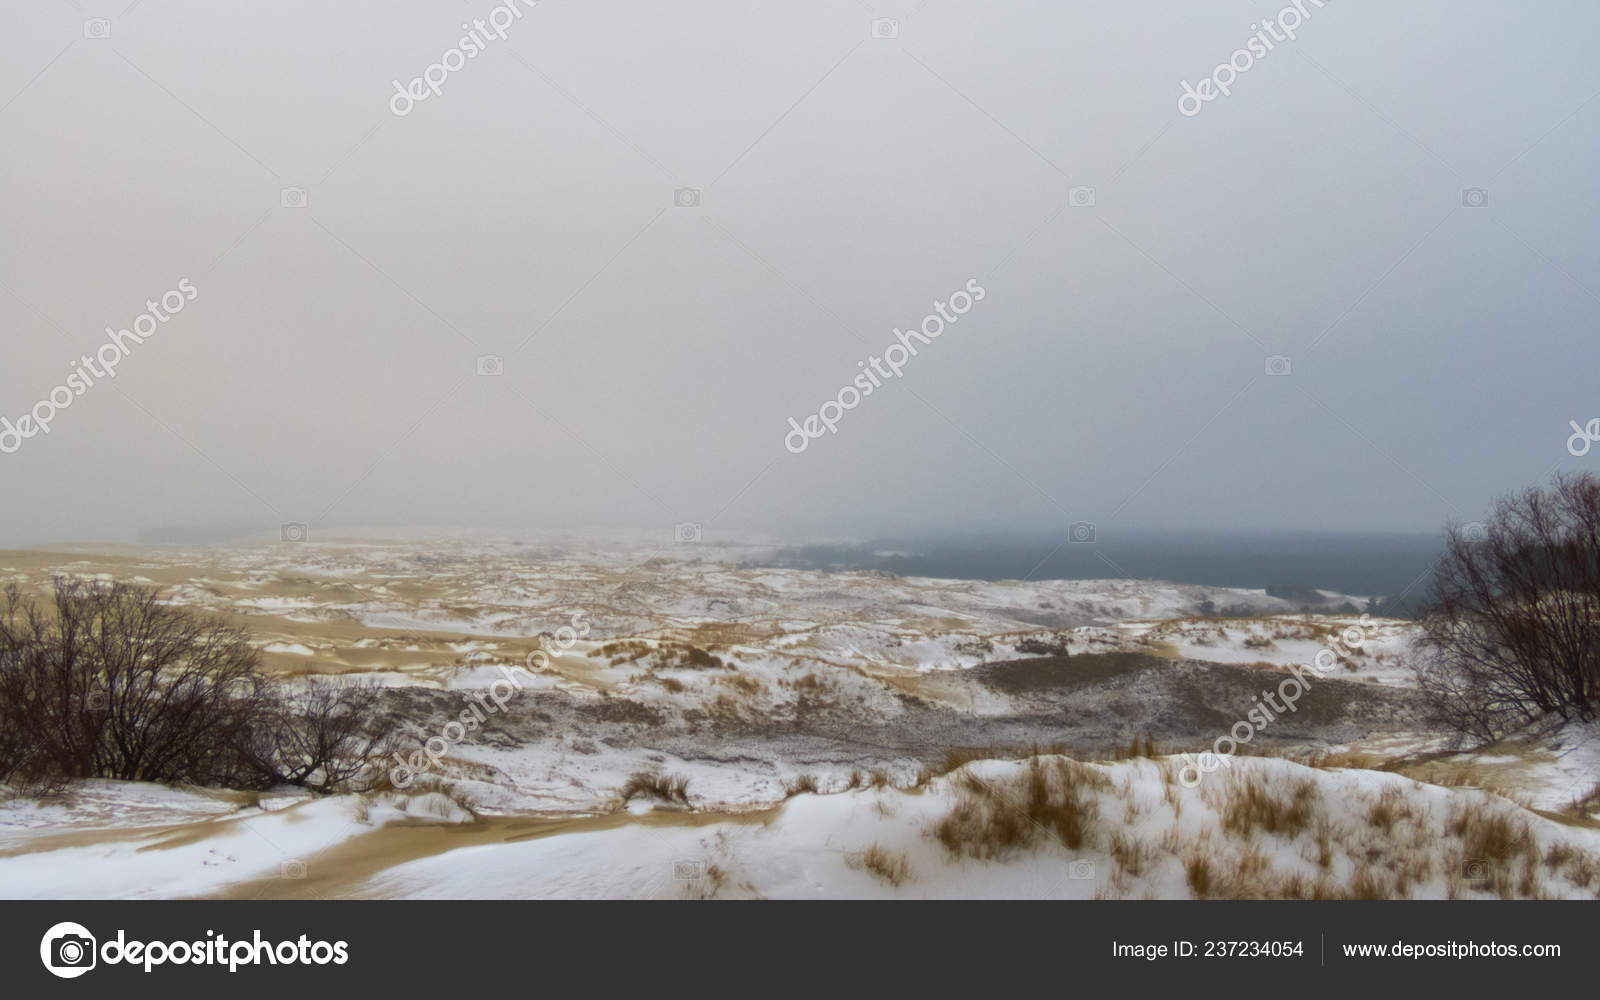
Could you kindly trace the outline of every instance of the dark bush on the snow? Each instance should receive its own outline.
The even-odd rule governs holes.
[[[1591,475],[1559,476],[1550,488],[1534,488],[1498,501],[1486,523],[1449,526],[1445,552],[1436,568],[1432,603],[1422,621],[1423,635],[1418,645],[1419,679],[1437,721],[1466,736],[1489,742],[1541,717],[1594,719],[1600,706],[1600,481]]]
[[[387,736],[367,730],[376,690],[315,683],[291,693],[260,673],[258,656],[244,629],[161,602],[158,590],[133,585],[57,579],[53,600],[44,607],[14,584],[0,592],[0,781],[40,787],[86,776],[258,789],[288,782],[325,791],[357,784],[368,762],[387,747]]]

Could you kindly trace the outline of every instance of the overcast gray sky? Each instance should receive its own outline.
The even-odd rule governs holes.
[[[1301,0],[1308,15],[1276,19],[1281,3],[1023,0],[548,0],[513,16],[486,0],[215,3],[201,0],[4,0],[0,3],[0,414],[14,425],[185,278],[195,294],[116,363],[116,376],[60,392],[50,428],[0,455],[0,544],[132,539],[142,528],[189,523],[582,525],[699,523],[804,536],[997,527],[1063,530],[1092,520],[1102,533],[1139,526],[1433,530],[1451,515],[1471,520],[1492,495],[1593,463],[1567,454],[1570,421],[1598,417],[1600,7],[1592,2]],[[987,293],[837,421],[792,455],[784,437],[972,279]],[[1185,116],[1180,81],[1197,84],[1263,28],[1301,20],[1228,88]],[[439,88],[402,115],[395,85],[432,74]]]

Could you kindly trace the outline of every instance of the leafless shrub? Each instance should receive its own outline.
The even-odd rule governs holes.
[[[266,784],[282,783],[306,787],[319,792],[368,790],[385,777],[385,770],[375,765],[398,747],[393,732],[373,724],[380,688],[365,684],[346,684],[316,678],[298,689],[274,694],[263,702],[260,716],[249,724],[241,744],[246,760]]]
[[[260,674],[258,656],[244,630],[165,603],[156,589],[120,583],[87,582],[57,578],[52,603],[45,609],[13,584],[0,598],[0,779],[36,784],[86,777],[259,788],[288,783],[325,792],[354,785],[374,758],[390,748],[390,739],[375,720],[376,689],[343,687],[316,680],[290,694]]]
[[[1447,547],[1436,568],[1434,601],[1424,619],[1417,669],[1434,721],[1470,738],[1490,742],[1547,713],[1592,720],[1600,703],[1600,479],[1585,474],[1558,476],[1548,490],[1537,487],[1500,500],[1484,525],[1451,525],[1447,532]]]
[[[258,780],[239,753],[247,728],[269,699],[269,686],[258,670],[258,657],[243,630],[162,603],[154,589],[56,579],[53,605],[45,610],[13,584],[0,595],[0,731],[8,735],[0,762],[0,780],[105,777],[129,780],[174,781],[243,787]]]

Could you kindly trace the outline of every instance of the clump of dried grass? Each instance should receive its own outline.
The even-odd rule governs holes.
[[[1295,837],[1305,830],[1319,813],[1320,795],[1316,785],[1308,779],[1299,782],[1289,789],[1273,789],[1266,777],[1256,774],[1234,774],[1221,813],[1222,828],[1231,835],[1248,837],[1257,830],[1280,836]]]
[[[1052,837],[1069,849],[1078,849],[1088,841],[1099,814],[1098,792],[1111,786],[1108,778],[1092,767],[1063,758],[1042,759],[1035,756],[1019,774],[1000,781],[986,781],[969,772],[955,779],[957,802],[951,812],[934,826],[933,835],[955,856],[998,858]]]
[[[1446,825],[1446,833],[1460,840],[1467,888],[1490,892],[1503,898],[1535,896],[1543,888],[1538,869],[1542,858],[1539,844],[1527,819],[1512,812],[1509,806],[1488,801],[1475,801],[1455,807]]]
[[[856,870],[863,870],[897,888],[914,876],[907,854],[901,851],[894,851],[875,843],[863,851],[847,855],[846,861],[848,866]]]
[[[787,797],[793,797],[802,794],[819,794],[819,787],[816,777],[810,774],[804,774],[785,784],[785,793]]]
[[[626,804],[636,797],[650,798],[669,803],[676,802],[685,806],[689,806],[688,789],[689,779],[681,775],[667,775],[655,772],[637,772],[628,779],[619,791],[622,803]]]

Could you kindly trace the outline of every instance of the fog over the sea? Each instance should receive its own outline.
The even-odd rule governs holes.
[[[492,0],[217,3],[198,0],[0,0],[0,450],[0,545],[135,539],[152,528],[213,524],[336,531],[340,525],[613,526],[838,537],[1095,530],[1102,541],[1138,529],[1434,532],[1448,519],[1477,520],[1494,495],[1600,462],[1568,453],[1572,430],[1598,416],[1600,13],[1593,0],[1302,0],[1294,29],[1243,70],[1212,71],[1264,33],[1280,2],[875,0],[547,0],[498,9]],[[115,378],[79,371],[108,346]],[[1215,99],[1179,106],[1185,82]],[[895,331],[943,329],[924,345]]]

